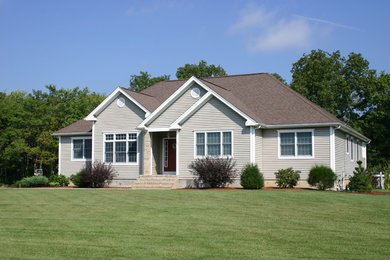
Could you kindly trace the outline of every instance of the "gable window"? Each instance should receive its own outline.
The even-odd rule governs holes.
[[[92,151],[92,143],[91,138],[72,138],[72,159],[75,160],[89,160],[91,159]]]
[[[222,157],[227,157],[232,156],[233,147],[232,146],[232,131],[197,131],[195,134],[195,157],[213,156]]]
[[[313,158],[313,130],[282,130],[278,131],[279,135],[279,158]]]
[[[104,135],[104,162],[108,163],[121,164],[128,164],[137,163],[137,133],[111,133]]]

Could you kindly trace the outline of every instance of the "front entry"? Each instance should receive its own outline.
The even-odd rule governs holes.
[[[164,174],[176,174],[176,139],[164,139],[163,143],[164,153],[163,164]]]

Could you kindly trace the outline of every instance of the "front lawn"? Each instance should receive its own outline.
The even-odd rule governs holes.
[[[390,254],[390,196],[295,190],[266,190],[258,191],[236,190],[179,190],[165,191],[61,189],[0,189],[0,253],[2,259],[17,258],[45,259],[49,258],[78,259],[98,258],[157,259],[165,258],[182,259],[247,259],[274,258],[281,259],[304,258],[339,259],[387,259]]]

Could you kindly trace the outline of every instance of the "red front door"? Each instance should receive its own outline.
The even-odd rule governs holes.
[[[164,172],[175,172],[176,170],[176,139],[165,139],[164,142]]]

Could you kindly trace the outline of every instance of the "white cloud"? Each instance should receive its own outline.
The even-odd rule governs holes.
[[[320,19],[309,17],[298,15],[292,15],[295,17],[301,18],[306,20],[311,21],[322,23],[346,29],[358,31],[362,31],[361,29],[354,27],[334,22],[321,19]]]
[[[227,30],[232,33],[240,33],[246,35],[248,43],[247,47],[249,51],[258,51],[262,52],[275,51],[280,51],[292,49],[301,49],[309,47],[325,37],[337,27],[352,30],[360,31],[360,29],[350,26],[321,19],[296,15],[290,15],[283,17],[280,11],[274,10],[269,11],[262,7],[251,5],[240,11],[237,21]]]
[[[313,37],[314,30],[302,19],[298,19],[287,22],[283,20],[278,22],[278,23],[267,28],[265,32],[254,40],[248,45],[249,50],[254,51],[273,51],[302,48],[309,46]]]
[[[276,13],[275,11],[273,12],[267,12],[264,8],[251,5],[246,8],[240,12],[240,16],[237,22],[232,26],[228,29],[232,32],[237,32],[243,30],[249,29],[255,27],[263,27],[269,24],[273,19]]]

